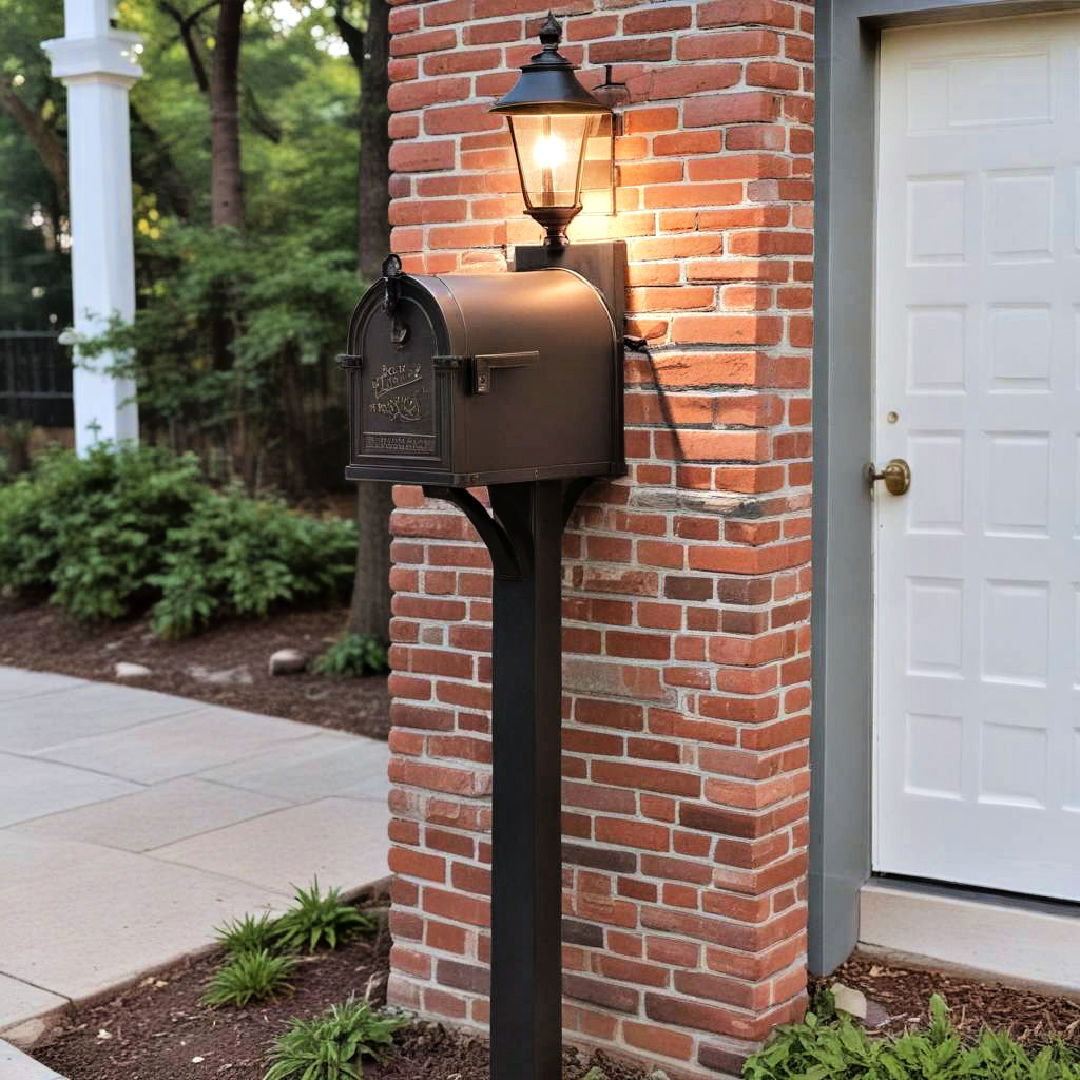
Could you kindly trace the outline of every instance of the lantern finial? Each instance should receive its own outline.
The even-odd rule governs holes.
[[[560,22],[550,10],[539,34],[541,43],[545,46],[545,51],[556,51],[562,39],[562,28]]]

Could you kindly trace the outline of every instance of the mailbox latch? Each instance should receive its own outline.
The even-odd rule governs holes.
[[[539,362],[539,351],[532,351],[477,355],[471,359],[470,370],[470,392],[477,394],[488,394],[491,389],[491,371],[496,368],[517,368],[530,366]]]
[[[398,315],[401,298],[401,280],[403,273],[402,263],[400,257],[393,253],[383,262],[383,278],[385,286],[384,308],[391,321],[391,343],[398,348],[402,348],[408,338],[408,328]]]

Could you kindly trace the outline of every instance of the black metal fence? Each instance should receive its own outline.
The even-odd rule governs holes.
[[[0,330],[0,420],[30,420],[36,427],[72,427],[74,423],[72,363],[65,349],[59,344],[58,335],[52,332]]]

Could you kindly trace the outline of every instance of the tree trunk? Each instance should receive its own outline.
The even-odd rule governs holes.
[[[335,19],[360,75],[358,201],[358,256],[360,276],[368,283],[380,277],[382,263],[389,251],[389,152],[388,111],[389,0],[368,0],[367,30],[362,33],[345,18],[342,1],[335,5]],[[390,614],[390,515],[393,507],[391,485],[373,482],[362,482],[358,485],[357,516],[359,538],[355,578],[347,630],[352,633],[371,634],[383,640],[388,639]]]
[[[230,226],[240,230],[244,227],[244,207],[239,124],[239,62],[244,0],[221,0],[218,13],[210,86],[211,130],[211,180],[212,224],[216,226]]]
[[[350,633],[373,635],[383,641],[388,640],[389,632],[391,594],[389,584],[390,560],[389,520],[392,507],[392,485],[375,482],[363,482],[358,485],[358,527],[359,533],[355,576],[347,628]]]
[[[390,6],[387,0],[369,0],[368,23],[364,38],[365,55],[361,77],[362,82],[359,115],[360,150],[358,193],[358,222],[359,270],[364,281],[370,283],[378,278],[390,245],[389,206],[389,155],[391,143],[388,130],[389,111],[387,101],[389,86],[388,64],[389,56],[389,34],[388,23]]]
[[[68,187],[69,179],[67,154],[65,144],[52,126],[44,120],[40,110],[30,107],[17,92],[11,79],[5,75],[0,81],[0,108],[10,116],[20,128],[37,153],[42,163],[53,179],[61,204],[66,208],[68,204]]]

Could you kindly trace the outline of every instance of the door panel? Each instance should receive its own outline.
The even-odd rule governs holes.
[[[912,487],[902,498],[875,486],[875,870],[1080,901],[1080,213],[1080,16],[1066,15],[885,31],[881,51],[875,286],[875,442],[877,466],[899,456],[912,465]]]

